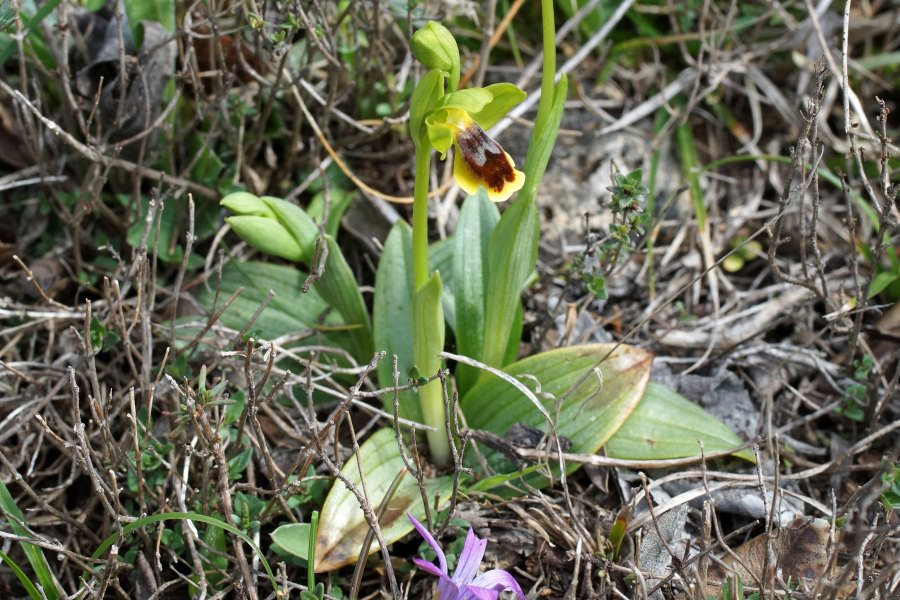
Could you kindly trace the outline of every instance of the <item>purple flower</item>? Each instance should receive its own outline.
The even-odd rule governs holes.
[[[435,539],[421,523],[408,513],[409,518],[416,529],[434,550],[437,556],[439,567],[430,562],[414,557],[413,562],[421,569],[439,578],[434,600],[497,600],[500,591],[507,590],[514,592],[520,600],[526,600],[521,588],[509,572],[497,569],[490,570],[478,575],[478,571],[488,542],[476,537],[470,527],[468,531],[462,552],[453,576],[449,576],[445,555]]]

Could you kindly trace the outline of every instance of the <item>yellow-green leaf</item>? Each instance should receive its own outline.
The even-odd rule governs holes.
[[[356,562],[369,527],[356,496],[347,489],[342,481],[337,480],[328,495],[321,511],[315,554],[315,572],[325,572]],[[397,474],[406,467],[391,429],[377,430],[360,448],[358,458],[361,463],[369,496],[369,503],[374,511],[378,507]],[[383,535],[387,543],[396,542],[414,528],[405,514],[410,511],[418,520],[424,519],[424,509],[417,483],[413,477],[406,476],[392,498],[380,523]],[[438,495],[442,504],[448,501],[452,487],[452,477],[426,480],[426,491],[431,502]],[[341,471],[361,490],[361,479],[356,457],[350,457]],[[370,553],[378,550],[377,543],[370,548]]]
[[[400,219],[393,227],[384,244],[384,250],[379,261],[375,282],[375,291],[373,303],[373,330],[375,350],[388,352],[386,358],[380,361],[377,367],[379,386],[386,389],[394,385],[392,356],[396,354],[400,385],[406,384],[408,371],[413,365],[412,348],[413,328],[411,314],[413,281],[412,272],[411,227]],[[421,421],[421,413],[415,391],[400,391],[400,413],[402,417]],[[384,408],[388,411],[393,411],[393,394],[383,397]]]
[[[742,440],[717,418],[671,389],[656,383],[650,383],[637,407],[606,444],[606,452],[609,457],[636,460],[655,460],[699,456],[700,452],[698,441],[702,440],[705,454],[713,453],[731,449],[742,444]],[[754,462],[753,453],[746,449],[734,455]]]
[[[559,436],[571,442],[570,453],[595,453],[619,429],[634,409],[643,394],[649,378],[652,356],[651,352],[623,344],[610,354],[616,344],[594,344],[568,347],[535,355],[507,366],[503,371],[519,380],[534,391],[544,407],[552,416],[557,414],[557,403],[561,402],[556,427]],[[547,422],[528,398],[506,381],[488,374],[462,400],[461,406],[470,428],[486,430],[502,436],[516,423],[548,431]],[[489,462],[498,472],[513,471],[512,463],[497,452],[484,448]]]

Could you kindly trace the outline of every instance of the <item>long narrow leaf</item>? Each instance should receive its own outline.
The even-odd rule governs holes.
[[[8,566],[13,572],[32,600],[42,600],[43,596],[39,592],[35,586],[21,568],[6,554],[0,551],[0,560]]]
[[[352,342],[352,352],[357,361],[364,364],[372,360],[373,353],[372,338],[372,327],[366,306],[353,273],[334,239],[326,235],[325,237],[328,249],[328,254],[325,266],[325,272],[315,286],[322,298],[340,312],[348,326]]]
[[[375,350],[387,352],[387,358],[378,363],[377,372],[380,387],[388,388],[394,384],[392,356],[396,354],[400,385],[406,383],[408,370],[413,366],[412,346],[413,330],[411,316],[413,282],[412,275],[412,252],[411,229],[404,221],[397,221],[386,239],[376,274],[373,308],[373,331]],[[416,395],[411,391],[400,392],[400,415],[404,418],[421,421],[421,413]],[[385,410],[392,411],[393,395],[386,395],[383,400]]]
[[[33,16],[25,20],[22,27],[24,36],[30,34],[33,30],[38,28],[43,20],[48,17],[50,13],[56,9],[61,0],[49,0],[41,6]],[[17,47],[16,39],[9,35],[3,42],[2,47],[0,47],[0,68],[2,68],[7,60],[13,53]]]
[[[454,282],[454,274],[453,261],[454,247],[452,238],[439,240],[429,245],[429,263],[431,270],[441,272],[442,289],[442,304],[445,322],[452,331],[456,332],[455,302],[453,290]]]
[[[57,600],[59,596],[58,588],[45,557],[40,547],[26,542],[21,542],[22,549],[45,593],[48,600]],[[25,523],[24,515],[18,507],[8,489],[2,481],[0,481],[0,510],[11,517],[8,521],[13,532],[22,537],[31,537],[30,533],[18,523]]]
[[[425,285],[416,291],[413,310],[413,357],[415,365],[423,376],[433,376],[441,366],[438,354],[443,350],[445,326],[442,308],[442,284],[439,272],[434,272]],[[445,463],[449,455],[449,449],[444,424],[445,411],[441,381],[436,380],[418,387],[417,392],[424,423],[437,429],[426,432],[434,463],[441,465]]]
[[[557,137],[567,93],[567,79],[563,76],[555,90],[552,106],[545,116],[539,115],[540,124],[536,125],[525,166],[526,183],[517,200],[504,213],[492,234],[488,253],[490,267],[485,318],[485,334],[482,361],[489,365],[497,367],[503,366],[506,356],[523,286],[533,271],[536,263],[539,234],[539,219],[535,201],[538,188]],[[478,381],[484,381],[483,373]]]
[[[484,332],[486,287],[489,268],[487,259],[491,234],[500,217],[495,204],[490,201],[481,187],[478,193],[467,198],[461,210],[456,231],[453,238],[454,254],[453,264],[454,274],[454,294],[457,326],[456,333],[457,350],[461,354],[479,360],[484,346]],[[479,373],[468,365],[459,364],[456,374],[458,388],[463,395],[475,382]]]
[[[564,74],[555,88],[552,103],[549,110],[545,113],[539,109],[528,151],[524,168],[526,176],[526,182],[519,196],[519,200],[531,200],[535,198],[555,144],[564,110],[568,87],[567,78]],[[543,106],[544,96],[540,99]]]

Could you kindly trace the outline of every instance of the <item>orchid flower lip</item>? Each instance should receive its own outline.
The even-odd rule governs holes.
[[[522,188],[525,178],[524,173],[515,169],[515,164],[509,154],[475,122],[473,118],[464,110],[451,108],[446,110],[447,114],[446,124],[451,128],[455,150],[454,167],[454,178],[461,188],[469,194],[476,193],[479,186],[484,187],[492,201],[499,202],[506,200],[516,191]]]

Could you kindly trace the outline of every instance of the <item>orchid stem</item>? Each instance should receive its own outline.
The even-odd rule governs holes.
[[[543,54],[542,73],[540,106],[546,106],[548,111],[553,99],[556,69],[556,51],[554,7],[553,0],[542,0],[542,16]]]
[[[431,148],[426,140],[416,146],[416,164],[414,190],[412,248],[413,254],[413,326],[419,330],[413,337],[413,356],[422,375],[431,376],[440,368],[440,362],[436,355],[443,343],[444,325],[442,312],[438,311],[437,316],[432,311],[422,309],[428,303],[420,302],[420,293],[427,297],[430,291],[425,289],[429,281],[428,246],[428,192],[431,152]],[[442,466],[447,463],[450,454],[449,443],[445,431],[445,412],[441,382],[436,380],[419,387],[417,392],[424,423],[434,428],[426,434],[432,460],[435,464]],[[440,295],[440,281],[438,277],[436,294]],[[438,307],[441,300],[437,297]]]
[[[427,282],[429,273],[428,258],[428,191],[431,151],[430,145],[426,141],[417,145],[415,155],[415,169],[412,242],[413,248],[413,291],[417,291]]]

